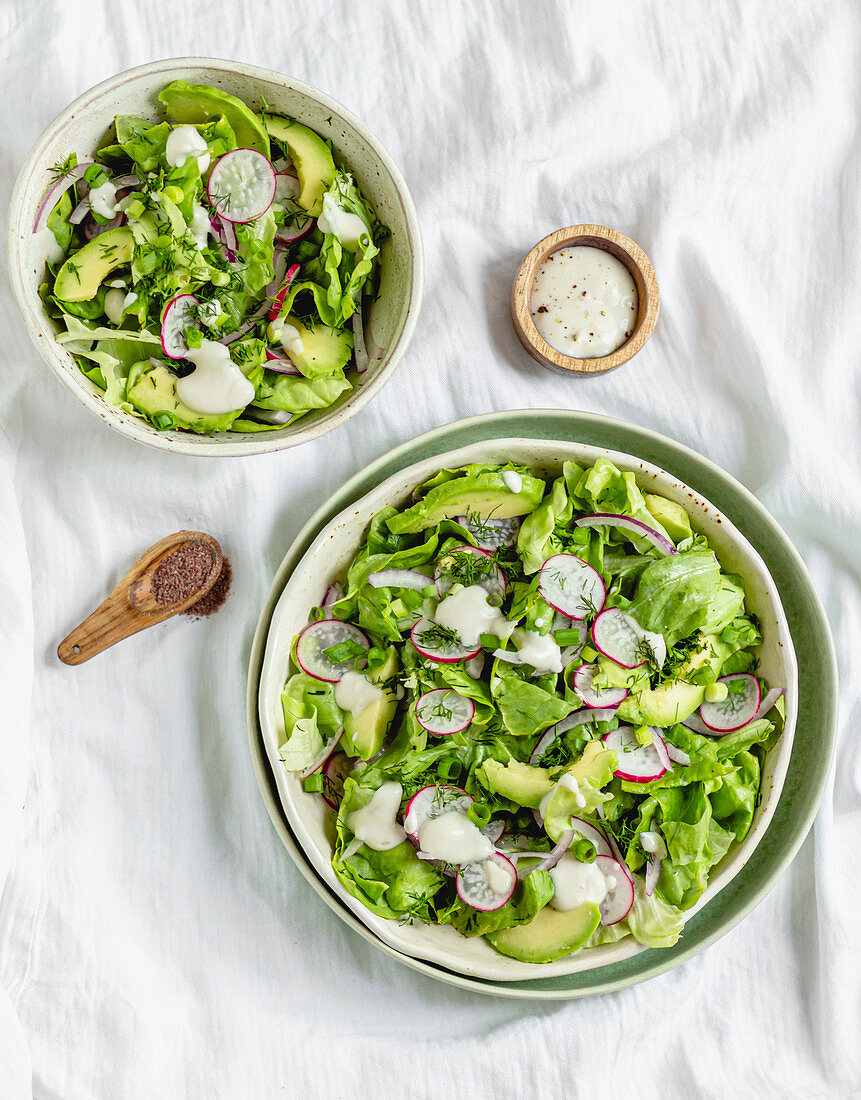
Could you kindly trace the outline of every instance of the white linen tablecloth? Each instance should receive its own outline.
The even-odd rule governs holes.
[[[861,6],[856,2],[513,3],[152,0],[5,0],[0,7],[2,54],[2,194],[5,208],[15,175],[42,128],[82,90],[122,69],[166,56],[213,54],[271,67],[325,89],[361,116],[389,149],[410,183],[423,227],[427,266],[424,308],[408,357],[381,395],[348,425],[299,450],[230,461],[173,457],[129,442],[94,419],[56,382],[29,342],[3,275],[0,398],[0,1098],[45,1100],[314,1097],[844,1097],[861,1095],[858,928],[861,767],[859,760],[859,459]],[[360,467],[417,433],[466,415],[526,406],[580,408],[629,419],[694,446],[738,478],[772,511],[804,555],[831,617],[842,665],[842,715],[837,764],[813,833],[778,887],[741,925],[693,961],[647,984],[573,1003],[516,1003],[459,991],[415,974],[367,945],[322,904],[287,857],[267,817],[252,774],[243,722],[249,644],[266,589],[285,550],[312,510]],[[517,344],[508,315],[509,288],[520,259],[542,235],[575,221],[611,224],[639,241],[655,263],[663,301],[657,330],[645,350],[625,368],[594,380],[570,381],[536,367]],[[235,578],[231,599],[214,619],[160,626],[75,669],[57,661],[55,647],[152,541],[183,526],[212,531],[232,560]]]

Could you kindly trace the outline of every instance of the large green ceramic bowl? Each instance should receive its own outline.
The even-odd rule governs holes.
[[[681,963],[728,931],[765,896],[791,861],[813,821],[829,767],[835,735],[836,707],[836,675],[833,648],[822,609],[801,560],[773,520],[739,484],[694,452],[642,428],[596,416],[567,412],[528,411],[492,415],[458,422],[418,438],[389,453],[351,480],[314,515],[291,547],[272,586],[253,644],[248,687],[248,725],[254,764],[267,808],[282,840],[307,880],[342,919],[377,947],[415,969],[455,985],[497,995],[515,997],[568,998],[608,990],[641,981]],[[576,973],[509,982],[469,977],[397,952],[366,928],[318,877],[301,850],[284,815],[258,726],[257,697],[264,647],[273,610],[289,576],[322,527],[337,514],[400,469],[437,453],[480,441],[513,436],[535,439],[563,439],[628,452],[659,466],[709,499],[735,523],[764,559],[780,591],[798,658],[799,670],[799,710],[794,743],[781,799],[759,846],[736,875],[707,906],[688,921],[683,938],[674,948],[659,951],[647,950],[617,962]]]

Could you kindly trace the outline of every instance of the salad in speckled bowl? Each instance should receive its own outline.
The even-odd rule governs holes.
[[[261,685],[261,719],[287,814],[316,865],[374,929],[399,948],[485,977],[520,976],[603,964],[639,948],[672,946],[683,933],[685,919],[730,878],[762,833],[764,801],[773,807],[791,744],[794,666],[777,593],[761,562],[726,518],[647,464],[573,445],[518,441],[501,462],[499,445],[423,468],[407,490],[377,491],[348,518],[333,521],[326,546],[332,568],[311,567],[319,601],[301,606],[311,578],[293,577],[285,590]],[[343,528],[362,535],[349,548]]]
[[[112,79],[81,98],[45,134],[22,172],[12,203],[10,262],[16,296],[43,355],[75,393],[114,427],[155,446],[188,453],[236,454],[281,448],[320,434],[360,408],[388,378],[411,335],[421,290],[421,259],[417,225],[405,185],[379,144],[341,108],[313,90],[251,67],[192,59],[157,63]]]

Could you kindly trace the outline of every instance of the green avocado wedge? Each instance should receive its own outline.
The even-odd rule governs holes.
[[[62,301],[71,302],[89,301],[94,298],[105,278],[115,269],[130,262],[133,256],[135,242],[131,230],[126,227],[118,227],[100,234],[66,260],[58,272],[54,288],[54,295]]]
[[[297,200],[300,206],[314,216],[318,216],[322,210],[324,194],[335,180],[336,169],[330,149],[323,139],[313,131],[300,123],[271,115],[267,120],[268,131],[272,138],[286,146],[297,172],[300,183],[300,191]]]
[[[600,923],[600,912],[597,905],[591,902],[585,902],[570,910],[560,911],[548,906],[543,907],[530,922],[487,934],[486,938],[497,951],[512,958],[529,963],[547,963],[552,962],[581,948],[591,937]]]
[[[513,492],[501,472],[484,471],[447,481],[435,486],[415,505],[391,518],[386,525],[395,534],[416,533],[445,519],[468,513],[483,518],[502,519],[525,515],[535,510],[544,495],[544,481],[526,474],[519,476],[519,489]]]
[[[184,124],[202,124],[214,117],[223,116],[235,132],[238,147],[254,149],[269,157],[270,150],[269,139],[263,122],[242,100],[215,87],[178,80],[168,85],[160,92],[158,97],[171,121]]]

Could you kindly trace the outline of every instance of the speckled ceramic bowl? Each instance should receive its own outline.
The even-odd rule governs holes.
[[[764,561],[743,534],[712,503],[676,477],[629,454],[561,439],[497,438],[430,455],[392,475],[325,525],[289,575],[269,625],[258,695],[260,730],[286,819],[316,873],[345,906],[384,943],[400,953],[473,978],[504,982],[517,982],[575,974],[624,962],[647,950],[629,937],[612,944],[586,949],[549,964],[531,965],[497,954],[483,938],[465,938],[451,927],[402,924],[375,916],[345,890],[332,871],[330,818],[320,797],[305,792],[297,774],[285,772],[277,751],[284,732],[280,693],[287,674],[292,640],[308,621],[309,608],[319,604],[330,581],[343,574],[363,538],[370,517],[387,504],[404,505],[415,487],[441,468],[453,468],[469,463],[523,463],[544,477],[558,477],[565,459],[591,464],[601,455],[635,474],[641,487],[681,503],[688,510],[694,530],[706,534],[724,569],[744,577],[747,607],[762,621],[763,641],[757,651],[765,680],[786,687],[786,722],[781,738],[768,755],[763,771],[761,800],[748,836],[731,850],[711,875],[708,888],[688,914],[689,918],[703,908],[743,869],[764,835],[774,815],[791,757],[798,701],[796,660],[793,643],[777,587]]]
[[[117,431],[137,441],[173,453],[218,456],[237,456],[281,450],[314,439],[348,420],[377,394],[397,368],[413,335],[422,297],[423,265],[421,237],[416,212],[406,183],[384,147],[362,122],[333,99],[303,83],[271,71],[229,61],[193,57],[158,61],[118,74],[81,95],[48,126],[32,150],[18,178],[10,203],[8,249],[10,278],[19,309],[36,347],[54,373],[84,406]],[[382,248],[380,293],[366,314],[365,333],[371,364],[365,373],[354,377],[354,388],[329,408],[307,414],[294,425],[263,433],[222,433],[207,437],[179,431],[160,431],[139,418],[105,403],[101,390],[82,373],[73,358],[55,342],[56,327],[43,308],[38,291],[45,267],[35,248],[32,228],[50,182],[49,169],[72,152],[91,155],[117,113],[129,113],[157,119],[163,115],[156,96],[166,84],[178,79],[217,86],[256,106],[264,96],[271,109],[298,119],[332,141],[337,160],[354,173],[358,185],[392,235]]]

